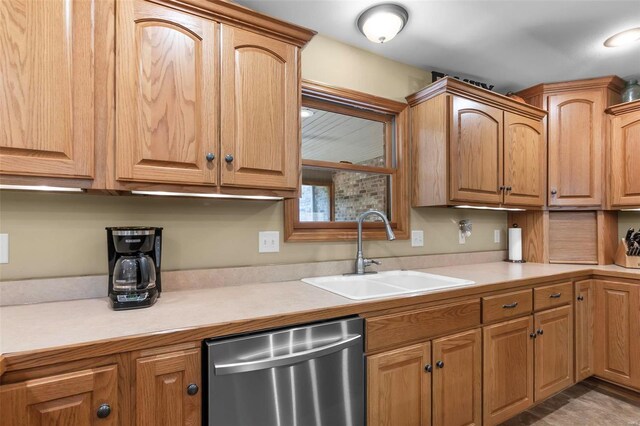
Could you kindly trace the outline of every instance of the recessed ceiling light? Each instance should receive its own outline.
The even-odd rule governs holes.
[[[375,43],[386,43],[395,37],[398,33],[402,31],[408,20],[408,13],[406,9],[401,6],[394,4],[382,4],[371,7],[360,14],[357,20],[357,25],[360,31],[371,41]]]
[[[609,47],[618,47],[630,44],[637,41],[640,41],[640,27],[627,30],[618,33],[610,37],[604,42],[604,46]]]
[[[301,108],[301,112],[300,114],[303,119],[306,118],[310,117],[314,115],[314,111],[308,108],[303,108],[305,107]]]

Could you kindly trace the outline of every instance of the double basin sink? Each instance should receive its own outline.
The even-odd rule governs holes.
[[[363,275],[343,275],[309,278],[301,279],[306,283],[353,300],[362,300],[407,294],[433,291],[475,284],[473,281],[438,275],[406,270],[397,270]]]

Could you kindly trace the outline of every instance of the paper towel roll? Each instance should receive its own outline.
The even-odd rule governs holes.
[[[522,232],[521,228],[509,228],[508,234],[509,256],[509,260],[514,261],[522,261]]]

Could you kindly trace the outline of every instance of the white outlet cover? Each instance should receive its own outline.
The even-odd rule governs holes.
[[[459,230],[458,233],[459,240],[459,244],[466,244],[466,237],[465,233],[461,230]]]
[[[0,234],[0,264],[8,264],[9,262],[9,235],[7,234]]]
[[[424,245],[424,234],[423,230],[412,230],[411,235],[411,246],[414,247],[423,247]]]
[[[496,230],[498,229],[494,230],[494,243],[500,243],[501,241],[501,230]]]
[[[259,253],[272,253],[279,252],[279,245],[280,235],[279,231],[263,231],[259,233]]]

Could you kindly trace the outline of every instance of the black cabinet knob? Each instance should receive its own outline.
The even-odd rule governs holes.
[[[444,362],[442,361],[438,361],[437,360],[436,365],[439,368],[443,368],[444,366]]]
[[[212,162],[215,158],[215,157],[214,153],[208,152],[205,157],[208,162]]]
[[[195,384],[192,383],[187,386],[187,393],[192,396],[197,394],[199,390],[199,387]]]
[[[538,335],[543,335],[543,331],[542,329],[538,329],[537,332]]]
[[[432,371],[432,365],[430,364],[426,364],[424,368],[426,372],[431,373]]]
[[[533,333],[530,333],[530,337],[535,339],[537,336],[535,332],[531,332]]]
[[[225,156],[225,160],[228,164],[229,163],[233,162],[234,158],[233,155],[229,154],[228,154],[226,155]]]
[[[578,302],[579,301],[583,301],[584,299],[584,297],[580,295],[580,296],[577,297]]]
[[[103,404],[101,405],[100,405],[97,411],[97,417],[103,419],[103,418],[107,418],[110,414],[111,412],[111,408],[109,404]]]
[[[555,196],[557,193],[557,189],[553,188],[550,192],[552,196]]]

